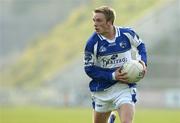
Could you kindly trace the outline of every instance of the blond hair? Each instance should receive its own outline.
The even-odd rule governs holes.
[[[111,21],[112,23],[113,24],[114,24],[115,18],[115,13],[114,9],[111,8],[107,6],[103,6],[96,8],[94,11],[94,13],[101,13],[105,15],[106,21]]]

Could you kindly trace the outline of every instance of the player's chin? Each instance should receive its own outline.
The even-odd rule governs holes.
[[[125,84],[129,84],[128,80],[121,80],[118,82]]]
[[[95,28],[96,33],[101,34],[101,32],[99,28]]]
[[[99,30],[95,30],[96,33],[100,34],[100,31]]]

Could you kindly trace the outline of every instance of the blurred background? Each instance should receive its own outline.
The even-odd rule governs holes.
[[[114,8],[117,14],[116,21],[116,25],[132,27],[146,43],[148,54],[148,72],[146,76],[138,85],[139,95],[138,93],[139,100],[136,106],[146,108],[157,108],[180,109],[180,36],[180,0],[110,0],[104,0],[100,1],[90,0],[0,0],[0,105],[0,109],[4,108],[20,106],[26,106],[65,107],[86,107],[90,109],[91,105],[91,100],[88,85],[90,79],[85,75],[83,68],[83,52],[85,43],[93,31],[92,18],[92,10],[101,5],[108,5]],[[0,110],[0,119],[1,123],[7,123],[4,117],[3,121],[3,110]]]

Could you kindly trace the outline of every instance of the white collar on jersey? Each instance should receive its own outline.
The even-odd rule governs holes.
[[[116,25],[115,27],[115,38],[111,40],[109,39],[108,39],[102,35],[100,34],[98,34],[98,36],[101,40],[105,40],[109,42],[110,43],[116,42],[115,41],[115,39],[120,36],[120,31],[118,27]]]

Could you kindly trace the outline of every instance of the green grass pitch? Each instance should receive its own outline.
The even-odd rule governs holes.
[[[0,123],[74,123],[92,123],[92,112],[91,108],[74,108],[50,107],[45,107],[28,106],[24,107],[0,107]],[[146,109],[138,108],[137,107],[135,116],[134,123],[180,123],[180,109]],[[117,118],[115,123],[120,123],[119,118]]]

